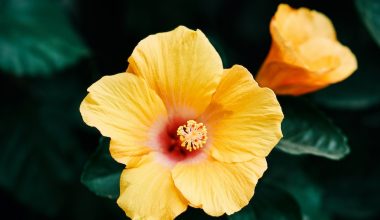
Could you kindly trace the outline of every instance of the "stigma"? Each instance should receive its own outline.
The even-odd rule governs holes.
[[[179,126],[177,130],[177,135],[178,135],[181,142],[181,146],[183,147],[187,150],[191,152],[191,151],[199,149],[203,147],[207,140],[207,131],[206,126],[202,123],[197,123],[196,121],[192,120],[188,120],[186,125]]]

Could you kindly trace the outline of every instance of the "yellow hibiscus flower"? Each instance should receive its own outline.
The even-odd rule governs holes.
[[[357,62],[354,54],[346,47],[340,44],[336,37],[336,34],[332,23],[324,14],[306,8],[294,9],[285,4],[280,4],[270,24],[270,31],[272,38],[272,45],[269,53],[256,78],[259,85],[271,88],[276,94],[287,95],[300,95],[318,90],[332,84],[343,80],[350,76],[357,68]]]
[[[202,209],[211,216],[219,216],[225,213],[232,214],[246,205],[253,196],[255,185],[267,167],[265,158],[282,136],[280,125],[284,116],[274,94],[270,89],[259,87],[246,68],[237,65],[224,70],[219,55],[201,31],[193,31],[181,26],[172,31],[149,36],[139,43],[128,60],[129,64],[127,72],[104,77],[89,87],[87,96],[81,104],[80,109],[83,119],[88,125],[96,127],[103,135],[111,138],[110,153],[115,160],[126,165],[120,179],[120,194],[117,203],[130,218],[172,219],[185,211],[188,205]]]

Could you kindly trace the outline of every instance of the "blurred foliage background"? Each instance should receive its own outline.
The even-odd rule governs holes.
[[[107,139],[101,139],[97,150],[100,135],[96,130],[83,125],[79,111],[79,104],[86,94],[86,88],[101,77],[125,71],[127,66],[127,59],[137,43],[147,35],[170,30],[181,24],[193,29],[199,28],[207,35],[222,57],[225,67],[240,63],[256,74],[270,47],[269,22],[280,1],[227,0],[189,1],[163,0],[159,1],[137,0],[133,1],[119,0],[110,1],[90,0],[0,0],[0,203],[2,219],[125,219],[124,212],[114,203],[118,193],[118,176],[122,168],[107,155]],[[290,1],[282,1],[294,7],[307,7],[325,13],[334,23],[340,41],[351,48],[358,60],[359,68],[355,74],[345,81],[313,94],[300,98],[280,97],[286,118],[283,124],[285,138],[269,157],[269,168],[256,189],[256,194],[248,206],[235,215],[220,218],[229,219],[380,219],[380,177],[379,160],[380,150],[377,138],[380,132],[380,21],[380,4],[379,0],[315,1]],[[178,218],[183,219],[210,219],[201,210],[191,209]]]

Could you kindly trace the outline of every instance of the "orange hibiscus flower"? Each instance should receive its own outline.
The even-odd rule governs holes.
[[[336,37],[334,28],[330,20],[324,15],[318,12],[304,8],[294,9],[285,4],[281,4],[271,21],[270,26],[270,30],[272,38],[272,45],[270,51],[257,76],[256,79],[260,86],[264,86],[272,89],[276,94],[285,95],[300,95],[318,90],[332,84],[343,80],[350,76],[357,68],[357,61],[350,49],[340,44]]]

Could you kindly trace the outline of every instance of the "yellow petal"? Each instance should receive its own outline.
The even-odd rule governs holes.
[[[140,156],[148,153],[153,149],[149,148],[146,144],[135,144],[137,145],[131,144],[124,144],[113,139],[111,139],[109,148],[111,156],[117,161],[123,164],[128,165],[130,164],[130,160],[135,159],[136,159],[135,156]],[[131,139],[136,137],[127,137]],[[141,137],[143,142],[145,140]]]
[[[345,79],[351,75],[357,68],[357,62],[355,57],[349,49],[341,44],[337,39],[333,25],[329,19],[324,15],[316,11],[305,8],[294,9],[285,4],[280,4],[278,9],[270,24],[270,30],[272,38],[272,45],[269,53],[256,78],[260,86],[271,88],[276,94],[287,95],[300,95],[318,90],[327,86]]]
[[[149,154],[144,156],[139,160],[123,171],[120,180],[120,196],[117,201],[118,205],[124,210],[127,216],[133,219],[173,219],[186,210],[188,202],[183,198],[174,185],[170,170],[155,161],[152,154]]]
[[[122,159],[129,155],[137,155],[149,152],[147,144],[150,137],[149,133],[154,125],[167,115],[165,107],[162,101],[159,97],[153,90],[149,88],[148,84],[134,75],[129,73],[122,73],[111,76],[105,76],[88,88],[88,94],[81,104],[80,111],[86,124],[96,127],[103,135],[111,138],[111,153],[114,158],[122,163],[127,163]]]
[[[190,164],[177,164],[172,171],[174,181],[176,186],[193,207],[202,208],[208,214],[214,216],[219,216],[225,213],[229,215],[239,210],[248,204],[254,193],[254,189],[257,182],[267,167],[265,158],[255,158],[250,161],[239,163],[225,163],[212,160],[204,160],[203,162]]]
[[[274,93],[269,88],[260,88],[254,80],[248,70],[241,66],[235,65],[230,69],[226,70],[218,87],[210,105],[202,116],[202,120],[205,121],[208,131],[210,146],[210,153],[216,160],[227,162],[238,162],[251,160],[255,156],[265,157],[279,141],[282,136],[281,127],[281,123],[283,116],[280,106]]]
[[[217,86],[223,71],[222,63],[218,54],[203,33],[199,30],[195,31],[187,29],[186,27],[181,26],[172,31],[149,36],[140,42],[134,50],[129,60],[129,65],[128,70],[144,78],[162,99],[168,108],[169,113],[181,112],[185,109],[195,115],[197,115],[204,111],[211,99],[211,97]]]

